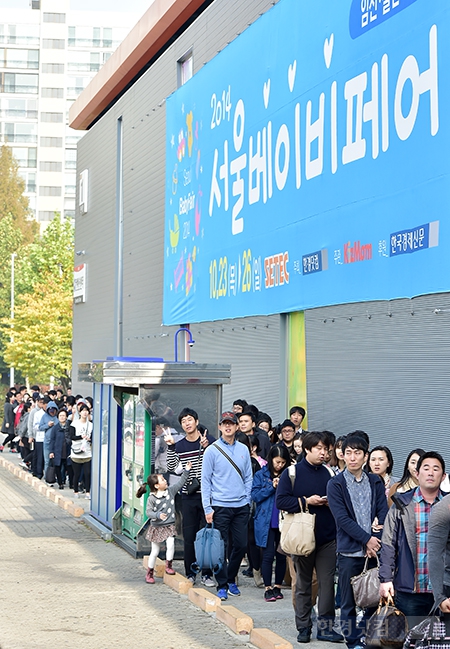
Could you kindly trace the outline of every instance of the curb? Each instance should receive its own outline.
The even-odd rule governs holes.
[[[223,604],[219,598],[205,589],[201,588],[196,588],[185,577],[178,573],[172,576],[164,574],[164,562],[158,558],[155,567],[155,577],[163,577],[164,584],[181,594],[186,594],[193,605],[210,614],[215,614],[216,619],[224,624],[238,636],[248,635],[251,643],[259,649],[293,649],[293,645],[287,640],[267,628],[254,628],[253,619],[235,607],[227,604]],[[143,559],[143,567],[147,570],[149,556],[145,555]]]
[[[43,482],[37,478],[33,477],[29,472],[22,469],[3,457],[0,457],[0,465],[17,477],[28,484],[39,493],[47,498],[76,518],[81,518],[85,513],[84,509],[80,506],[76,504],[70,499],[64,496],[53,488],[48,486]]]

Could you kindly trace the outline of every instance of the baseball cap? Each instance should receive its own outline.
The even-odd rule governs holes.
[[[222,414],[220,420],[220,424],[224,423],[224,421],[230,421],[235,424],[237,424],[238,423],[237,418],[235,413],[231,411],[227,411],[223,413]]]

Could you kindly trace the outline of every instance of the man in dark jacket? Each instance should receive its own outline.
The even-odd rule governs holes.
[[[281,475],[277,490],[276,505],[278,509],[293,513],[300,511],[299,499],[303,508],[309,508],[310,512],[316,515],[315,526],[316,549],[308,556],[292,556],[296,572],[295,609],[296,624],[298,632],[298,643],[310,643],[312,627],[311,623],[313,571],[315,567],[319,587],[317,633],[317,640],[340,642],[345,638],[333,630],[335,618],[334,593],[334,576],[336,564],[336,528],[333,517],[328,507],[326,495],[327,485],[331,479],[331,475],[323,463],[328,449],[328,441],[325,433],[311,432],[306,434],[303,439],[303,448],[306,457],[295,466],[295,477],[292,485],[288,471],[284,471]]]
[[[365,439],[357,435],[350,435],[343,441],[342,448],[347,468],[329,482],[327,491],[329,506],[336,522],[337,530],[337,543],[339,578],[341,598],[341,628],[344,633],[348,649],[354,649],[360,645],[365,625],[356,626],[356,608],[350,578],[363,572],[365,557],[373,558],[374,562],[381,545],[380,538],[381,531],[387,512],[387,503],[384,485],[377,475],[364,473],[363,468],[368,458],[368,445]],[[366,610],[366,620],[371,612]]]
[[[416,467],[418,482],[418,487],[405,493],[394,495],[394,502],[385,520],[382,538],[382,548],[380,558],[380,596],[395,595],[396,606],[408,617],[410,626],[414,626],[424,617],[428,615],[433,606],[434,601],[429,574],[428,528],[431,510],[445,495],[440,488],[441,483],[445,476],[445,462],[439,453],[431,451],[424,454],[419,460]]]

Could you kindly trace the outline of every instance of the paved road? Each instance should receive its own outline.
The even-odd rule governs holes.
[[[112,543],[106,543],[85,526],[39,494],[4,468],[0,467],[0,536],[1,558],[0,600],[1,604],[0,649],[47,649],[51,647],[77,649],[122,649],[127,646],[136,649],[231,649],[251,646],[245,640],[228,632],[224,626],[192,605],[186,597],[180,596],[161,583],[154,586],[145,584],[142,562],[137,561]]]

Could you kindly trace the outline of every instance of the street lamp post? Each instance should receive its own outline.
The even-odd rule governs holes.
[[[12,253],[11,256],[11,335],[10,337],[11,343],[14,343],[14,317],[15,295],[15,261],[16,253]],[[14,366],[10,366],[10,386],[15,386],[15,370]]]

